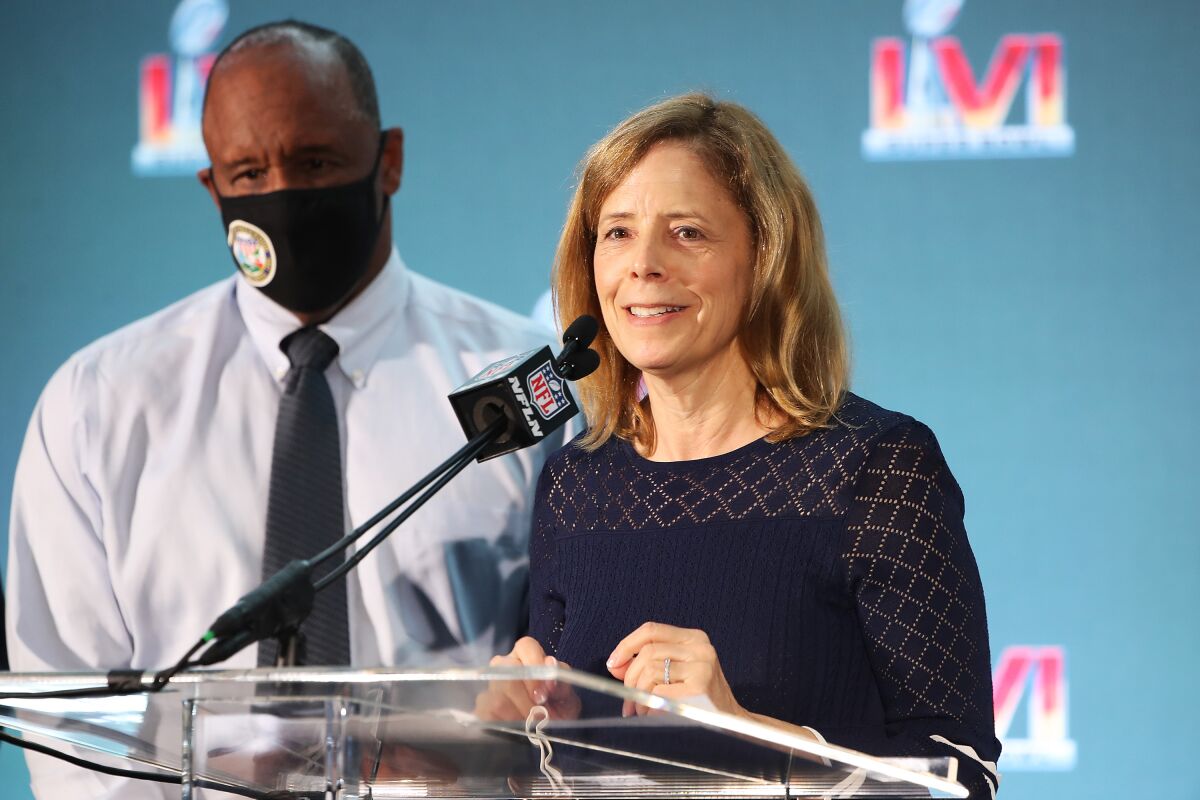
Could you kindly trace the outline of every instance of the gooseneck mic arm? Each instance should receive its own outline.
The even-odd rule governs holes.
[[[497,417],[489,426],[460,450],[458,455],[447,462],[449,466],[442,465],[442,473],[427,491],[420,495],[406,508],[342,564],[319,580],[316,584],[316,590],[320,591],[349,572],[375,548],[427,501],[476,458],[479,452],[498,437],[506,427],[504,417]]]
[[[243,597],[212,624],[204,636],[217,641],[198,658],[198,665],[211,665],[225,660],[250,644],[297,628],[311,611],[315,593],[345,575],[392,532],[474,459],[476,455],[502,432],[504,427],[498,417],[492,424],[369,520],[339,541],[309,559],[294,560]],[[411,504],[367,544],[338,567],[314,583],[311,575],[315,567],[343,551],[398,508],[411,499]]]
[[[294,560],[219,616],[206,633],[203,640],[215,642],[196,660],[201,665],[220,663],[253,642],[294,632],[311,612],[315,594],[343,577],[473,460],[483,460],[534,444],[579,412],[564,380],[583,378],[599,365],[599,357],[587,347],[597,334],[598,322],[588,315],[574,321],[563,336],[564,348],[553,360],[547,347],[491,364],[450,396],[470,441],[431,472],[345,537],[308,559]],[[318,565],[340,554],[407,502],[408,506],[347,560],[314,583],[313,572]],[[469,422],[464,420],[463,406],[470,406]]]
[[[569,326],[563,338],[565,347],[556,359],[546,347],[492,364],[449,396],[470,440],[431,472],[345,537],[308,559],[292,561],[221,614],[177,663],[153,675],[151,682],[144,682],[144,672],[133,670],[111,671],[107,687],[29,692],[0,692],[0,698],[96,697],[159,691],[173,675],[190,668],[220,663],[252,643],[296,629],[310,613],[315,593],[340,579],[473,460],[483,460],[536,443],[579,411],[565,385],[566,380],[581,380],[597,368],[600,358],[588,348],[599,327],[594,317],[582,317]],[[412,504],[377,533],[362,549],[314,584],[313,569],[342,552],[406,503]],[[464,420],[464,406],[471,412]]]
[[[0,692],[0,699],[34,699],[96,697],[158,692],[178,673],[194,667],[219,663],[259,640],[294,633],[311,611],[315,593],[339,580],[473,460],[483,460],[534,444],[579,412],[565,382],[584,378],[599,366],[599,356],[588,348],[598,329],[596,319],[583,316],[566,329],[563,351],[554,359],[547,347],[493,363],[449,396],[469,441],[439,466],[349,534],[310,558],[292,561],[221,614],[178,662],[154,675],[148,684],[141,670],[115,670],[109,673],[107,686],[35,692]],[[411,504],[346,561],[313,584],[313,568],[339,554],[406,503]],[[47,751],[84,767],[113,773],[113,768]],[[210,787],[260,798],[268,795],[211,782]],[[120,774],[134,779],[164,780],[149,773],[120,770]],[[23,747],[36,746],[0,732],[0,738]],[[179,780],[168,775],[168,783]]]

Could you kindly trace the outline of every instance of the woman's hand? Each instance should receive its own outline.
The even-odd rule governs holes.
[[[476,698],[475,714],[480,720],[497,721],[521,721],[526,719],[531,708],[536,705],[543,705],[554,719],[577,719],[580,709],[580,700],[570,686],[553,680],[491,681],[488,688]],[[530,636],[518,640],[510,654],[491,658],[490,666],[555,666],[570,668],[566,663],[557,661],[553,656],[546,655],[539,642]]]
[[[715,650],[704,631],[677,627],[648,621],[623,639],[612,652],[607,662],[610,673],[628,687],[640,689],[663,697],[676,699],[703,694],[709,698],[718,711],[747,717],[747,712],[738,704],[723,673]],[[622,715],[649,713],[646,707],[626,700]]]

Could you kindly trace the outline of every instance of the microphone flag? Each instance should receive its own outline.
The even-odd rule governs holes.
[[[555,360],[549,347],[543,347],[503,359],[488,366],[449,395],[450,402],[467,437],[471,439],[502,415],[508,420],[505,431],[476,457],[481,462],[538,443],[580,411],[569,390],[567,380],[555,369]]]

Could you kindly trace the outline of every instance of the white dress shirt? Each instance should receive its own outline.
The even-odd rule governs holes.
[[[159,669],[176,661],[222,611],[260,582],[275,419],[288,362],[278,343],[300,324],[292,314],[234,276],[99,340],[72,357],[50,380],[33,414],[16,472],[9,545],[9,643],[13,671]],[[495,359],[551,343],[551,334],[525,318],[408,272],[394,250],[386,267],[364,292],[321,328],[339,344],[340,353],[326,373],[339,412],[348,527],[360,524],[466,442],[446,395]],[[351,661],[360,666],[442,663],[479,664],[508,644],[516,623],[534,482],[555,442],[479,464],[472,464],[348,575]],[[35,790],[47,797],[68,796],[53,777],[72,769],[58,763],[35,769]],[[224,664],[232,668],[255,666],[257,649],[252,646]]]

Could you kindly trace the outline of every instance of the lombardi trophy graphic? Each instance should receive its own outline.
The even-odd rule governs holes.
[[[903,11],[904,22],[912,35],[908,80],[905,99],[909,125],[921,129],[939,128],[957,124],[959,121],[947,98],[929,41],[942,35],[952,27],[963,4],[963,0],[905,0]]]
[[[228,18],[229,10],[226,0],[182,0],[171,17],[169,28],[171,55],[160,53],[148,55],[141,62],[139,73],[139,140],[133,149],[131,161],[134,174],[143,176],[189,175],[208,162],[202,139],[200,121],[204,89],[215,55],[212,50]]]

